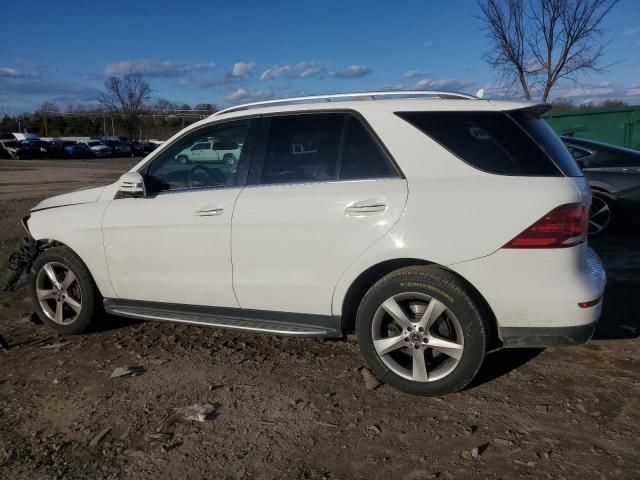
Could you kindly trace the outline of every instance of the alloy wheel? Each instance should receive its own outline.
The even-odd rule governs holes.
[[[464,352],[464,338],[461,325],[453,312],[440,301],[433,297],[419,292],[405,292],[390,297],[380,305],[375,314],[372,324],[372,336],[374,348],[385,366],[401,377],[418,382],[430,382],[444,378],[456,368]]]
[[[50,262],[43,265],[38,272],[36,278],[36,293],[39,304],[42,310],[49,319],[54,322],[61,325],[68,325],[74,322],[78,317],[82,308],[82,294],[79,282],[75,274],[66,266],[61,263],[55,262]]]
[[[611,208],[606,200],[598,196],[593,195],[589,213],[589,219],[588,234],[593,235],[601,232],[610,224],[612,215]]]

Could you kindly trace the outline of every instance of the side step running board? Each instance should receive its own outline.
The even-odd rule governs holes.
[[[243,309],[235,308],[197,306],[128,300],[113,299],[105,298],[104,303],[105,312],[115,315],[145,320],[171,322],[237,330],[266,333],[289,336],[334,338],[343,336],[340,317],[324,315],[315,315]]]

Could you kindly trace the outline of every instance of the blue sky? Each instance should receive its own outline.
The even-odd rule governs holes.
[[[419,1],[252,1],[165,1],[143,2],[114,0],[106,2],[52,0],[4,3],[0,32],[0,114],[31,110],[44,101],[54,101],[62,105],[94,103],[107,75],[137,71],[145,74],[153,89],[153,98],[193,104],[210,102],[222,106],[253,100],[290,95],[416,87],[474,92],[481,87],[498,96],[501,78],[481,58],[488,46],[475,0]],[[585,78],[580,85],[560,85],[552,97],[565,97],[577,102],[618,98],[634,103],[640,103],[640,1],[622,0],[605,22],[606,37],[609,41],[603,63],[610,65],[607,72]]]

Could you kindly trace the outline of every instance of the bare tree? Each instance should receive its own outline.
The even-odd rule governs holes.
[[[544,103],[548,100],[551,90],[559,80],[577,81],[582,74],[602,71],[601,62],[604,46],[601,41],[603,20],[619,0],[479,0],[481,15],[493,47],[486,55],[486,60],[502,74],[510,89],[519,83],[524,98],[529,99],[535,94],[540,94]]]
[[[212,104],[208,103],[200,103],[195,106],[195,110],[202,114],[203,115],[209,115],[213,114],[216,110],[216,106]]]
[[[144,112],[145,104],[150,97],[151,88],[147,81],[139,74],[134,73],[121,77],[110,76],[105,82],[105,86],[106,92],[100,95],[98,99],[109,111],[120,114],[122,118],[128,138],[133,138],[136,127],[139,121],[139,115]]]
[[[153,108],[159,113],[163,115],[167,115],[173,113],[177,109],[177,105],[169,100],[163,99],[158,99],[157,103]]]

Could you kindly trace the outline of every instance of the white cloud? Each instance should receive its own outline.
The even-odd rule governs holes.
[[[4,93],[24,96],[28,96],[32,95],[40,97],[45,96],[50,96],[52,100],[70,102],[76,102],[95,101],[99,93],[99,89],[78,83],[63,82],[55,81],[38,73],[28,73],[13,67],[0,67],[0,95]]]
[[[137,73],[150,78],[173,78],[180,77],[192,72],[209,70],[215,68],[216,64],[214,62],[206,63],[184,63],[168,61],[138,60],[123,61],[107,65],[104,70],[105,74],[111,76],[121,76],[133,73]]]
[[[626,85],[619,84],[611,81],[601,81],[599,82],[576,85],[568,83],[560,83],[553,88],[550,95],[549,102],[562,101],[560,100],[569,101],[576,104],[591,103],[599,103],[604,100],[608,99],[625,101],[629,103],[634,103],[640,100],[640,83],[633,83]],[[484,84],[479,86],[485,89],[485,93],[484,98],[495,99],[523,99],[521,91],[514,87],[510,89],[505,85],[491,84]],[[535,91],[533,101],[539,101],[541,96],[539,92]]]
[[[431,41],[425,41],[423,44],[423,46],[427,48],[432,46],[434,45],[434,41],[430,40]]]
[[[14,68],[10,67],[0,67],[0,78],[4,78],[8,77],[13,78],[24,78],[25,74],[21,73],[20,71]]]
[[[559,87],[552,91],[552,95],[555,97],[560,97],[568,99],[583,97],[581,98],[599,98],[612,96],[616,94],[616,87],[609,81],[604,81],[594,84],[587,84],[576,87]]]
[[[234,64],[231,75],[235,77],[241,77],[246,75],[255,69],[257,63],[251,62],[245,63],[239,62]]]
[[[313,61],[305,61],[292,64],[276,64],[262,72],[260,76],[260,80],[271,80],[283,78],[292,79],[299,79],[322,78],[329,76],[345,79],[350,78],[360,78],[370,73],[371,70],[367,66],[355,64],[341,69],[335,69],[329,64],[323,62]]]
[[[634,35],[640,33],[640,26],[636,26],[636,27],[631,28],[624,32],[626,36],[627,35]]]
[[[291,70],[291,65],[274,65],[263,72],[260,76],[260,80],[270,80],[280,78],[288,75]]]
[[[403,77],[408,79],[422,76],[426,75],[426,73],[422,71],[418,70],[408,70],[403,73]]]
[[[363,77],[367,75],[371,72],[370,68],[364,65],[352,65],[336,71],[332,74],[339,78],[359,78]]]
[[[246,102],[265,100],[272,98],[274,94],[271,90],[267,89],[248,91],[243,88],[238,88],[238,89],[225,96],[225,99],[232,102],[237,102],[241,101]]]
[[[627,96],[631,96],[634,97],[636,96],[640,96],[640,84],[636,83],[635,83],[628,86],[626,92]]]
[[[470,88],[476,84],[476,82],[467,80],[449,79],[422,79],[416,83],[415,87],[418,89],[450,90],[458,91]]]

